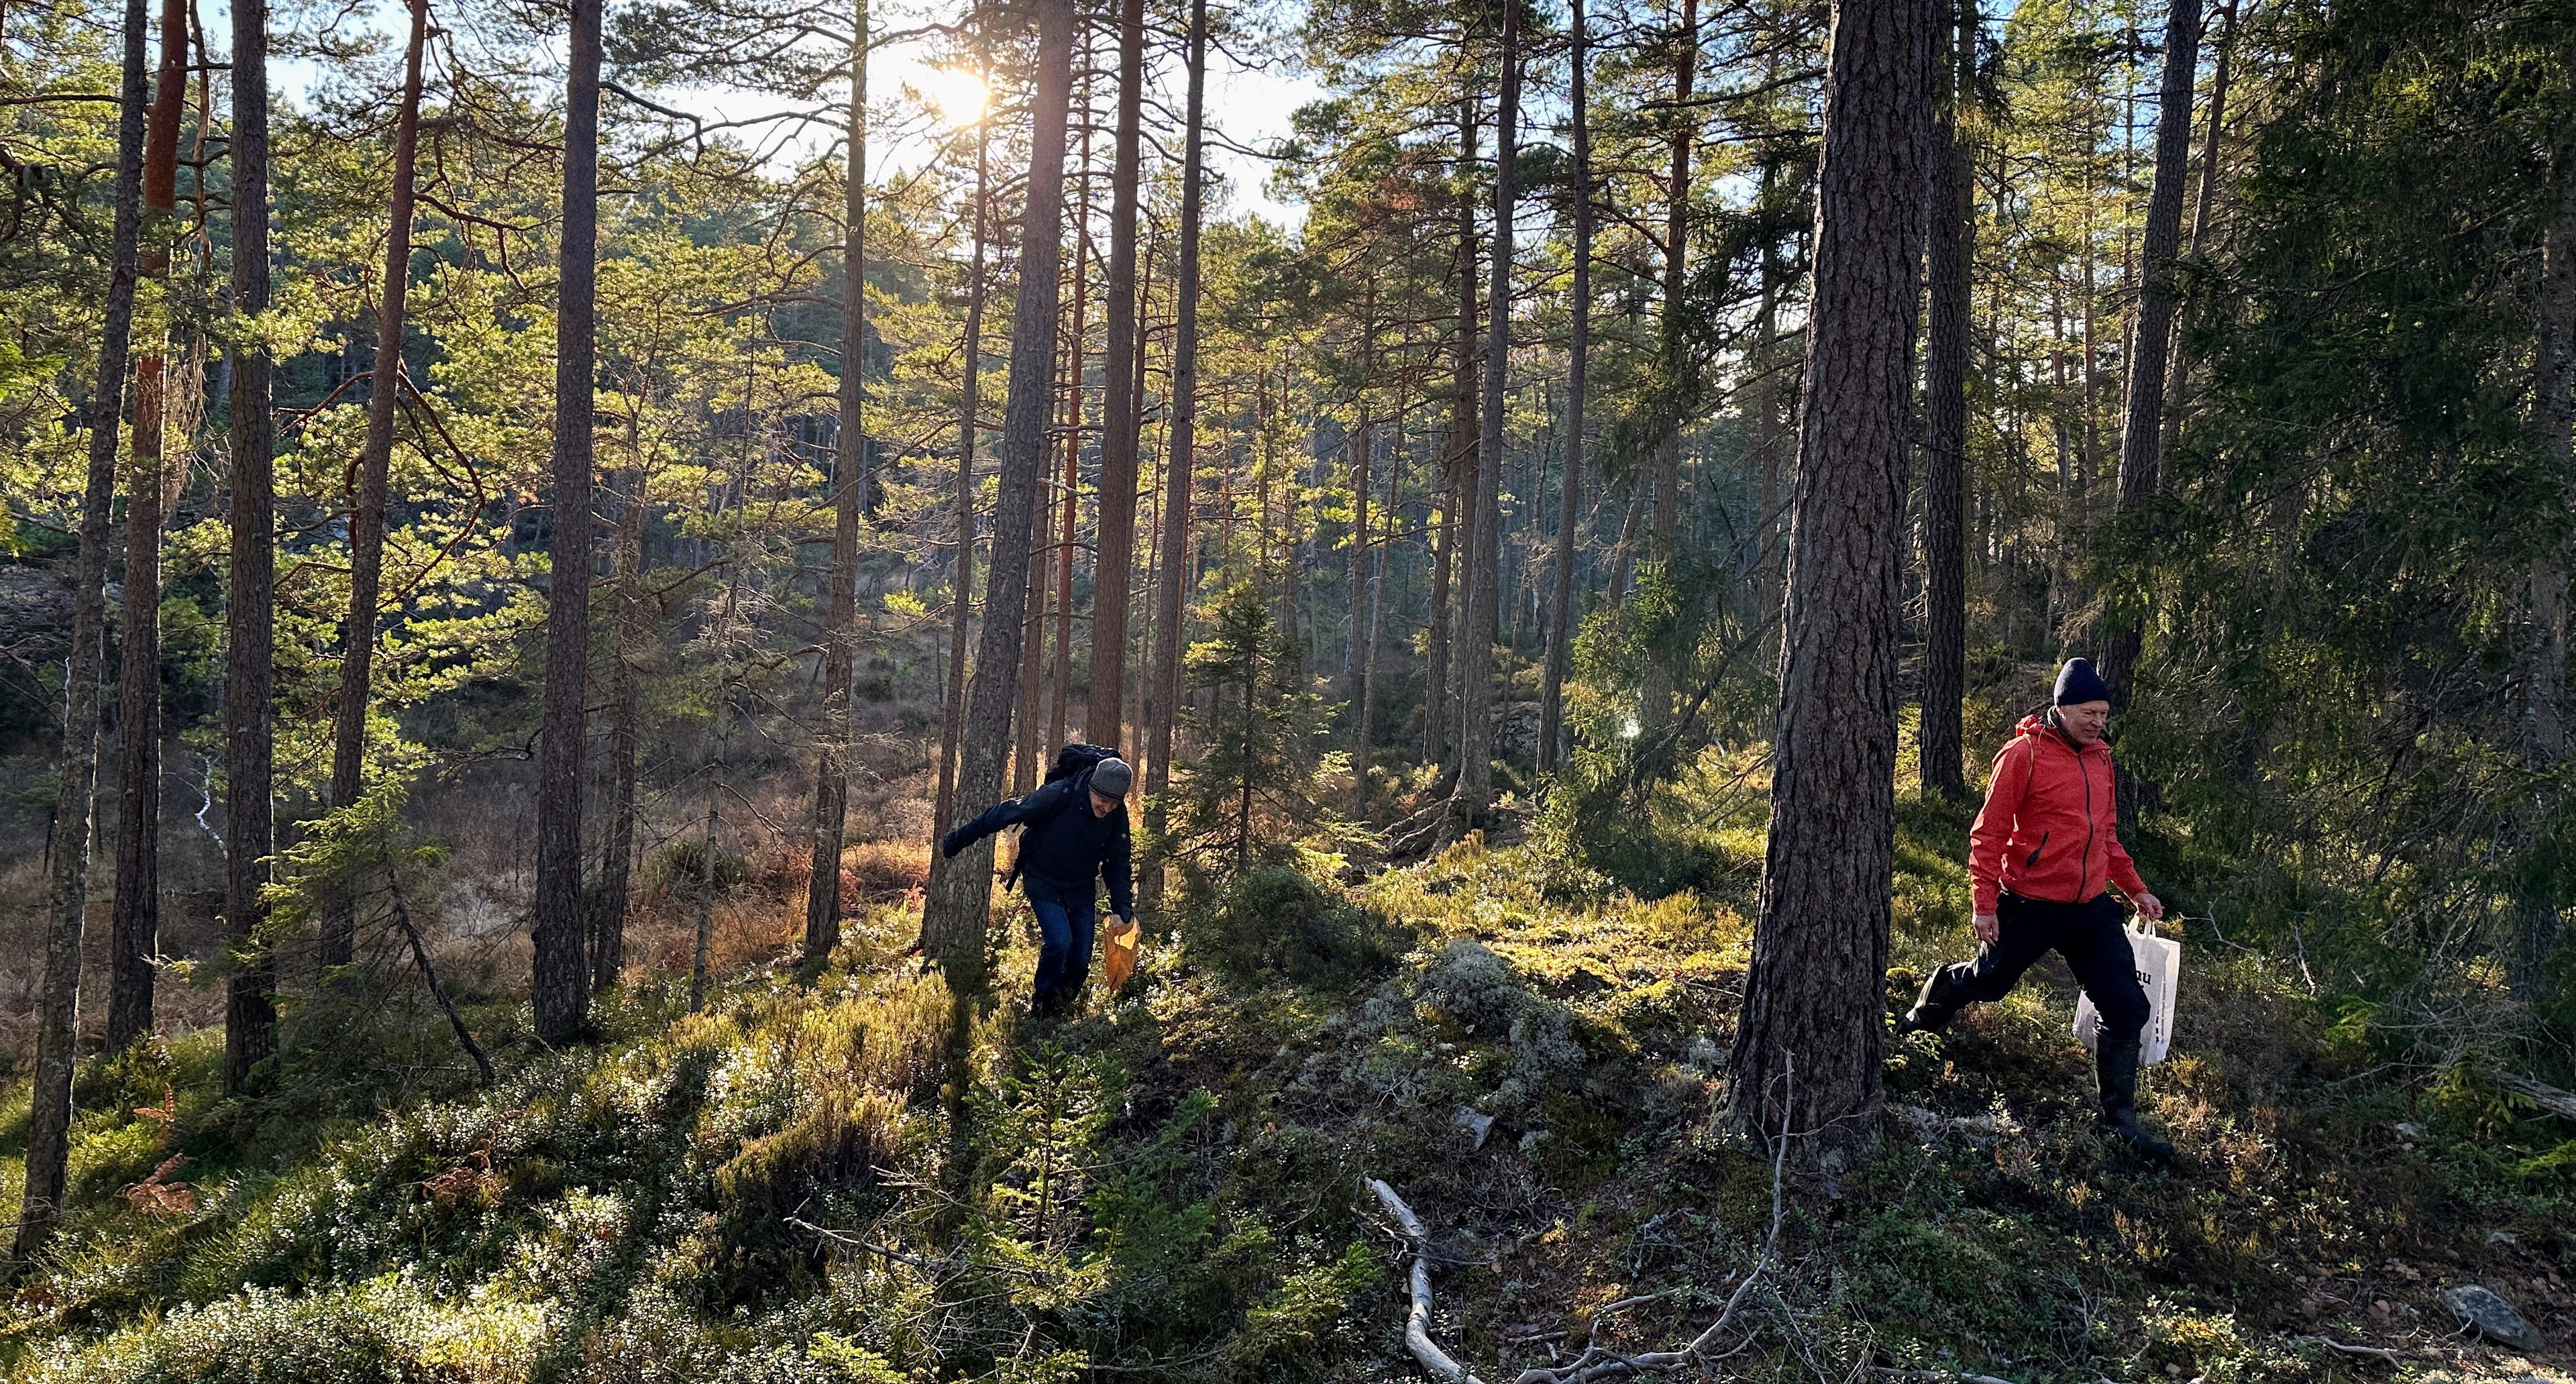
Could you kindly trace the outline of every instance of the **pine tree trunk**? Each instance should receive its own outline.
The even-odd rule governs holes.
[[[1881,1093],[1884,977],[1888,960],[1902,579],[1913,343],[1929,134],[1933,0],[1836,0],[1832,12],[1799,462],[1794,485],[1784,646],[1768,839],[1751,963],[1732,1063],[1733,1116],[1744,1129],[1760,1134],[1816,1132],[1827,1155],[1864,1148],[1874,1136]]]
[[[73,623],[66,670],[64,727],[48,866],[48,923],[41,985],[32,1102],[26,1139],[24,1196],[13,1254],[21,1266],[48,1240],[58,1220],[66,1186],[73,1069],[77,1059],[79,985],[94,809],[105,617],[105,591],[118,446],[123,420],[130,334],[139,266],[140,191],[145,127],[147,12],[142,0],[127,0],[124,13],[123,60],[109,287],[100,339],[99,374],[89,413],[88,459],[75,558]]]
[[[562,1043],[582,1030],[587,1003],[581,875],[582,805],[593,489],[598,120],[602,0],[572,0],[557,328],[556,400],[551,485],[551,566],[540,757],[533,980],[535,1032],[545,1042]]]
[[[978,448],[983,319],[986,305],[991,119],[988,113],[978,124],[972,246],[968,282],[968,300],[962,347],[963,367],[955,496],[956,524],[948,673],[934,823],[943,831],[950,824],[954,810],[955,775],[965,714],[975,525],[974,467]],[[979,58],[986,46],[980,9],[976,19]],[[978,62],[980,76],[990,79],[989,59]]]
[[[1455,483],[1460,456],[1454,421],[1443,446],[1439,516],[1433,525],[1434,548],[1426,625],[1425,689],[1422,708],[1423,762],[1439,763],[1448,753],[1449,639],[1458,487]]]
[[[402,100],[398,111],[386,249],[365,435],[349,518],[351,596],[343,627],[343,651],[335,714],[329,801],[339,811],[354,805],[361,794],[382,571],[384,521],[399,392],[411,242],[417,143],[428,21],[426,0],[407,0],[410,14]],[[323,912],[319,961],[325,968],[350,964],[354,957],[354,900],[342,893],[329,900]]]
[[[1081,377],[1078,365],[1069,375],[1067,393],[1067,422],[1058,513],[1058,531],[1051,574],[1055,584],[1053,607],[1054,630],[1049,675],[1050,697],[1047,734],[1041,746],[1041,756],[1051,758],[1054,748],[1066,743],[1070,697],[1075,554],[1077,546]],[[1069,339],[1079,342],[1078,332]]]
[[[848,761],[853,732],[850,698],[856,639],[855,591],[868,462],[864,416],[866,92],[869,9],[861,0],[855,12],[845,179],[844,295],[839,379],[833,559],[825,602],[824,706],[817,762],[803,965],[810,974],[825,965],[840,939],[840,859],[846,822]]]
[[[1499,491],[1504,455],[1509,356],[1510,278],[1514,255],[1515,162],[1520,86],[1518,6],[1502,6],[1493,234],[1484,349],[1480,429],[1473,486],[1469,600],[1460,656],[1461,732],[1459,807],[1462,821],[1481,825],[1493,801],[1492,726],[1494,647],[1500,632],[1500,571],[1504,538],[1500,526]]]
[[[1673,555],[1679,520],[1679,437],[1684,348],[1682,332],[1692,151],[1699,123],[1692,104],[1698,57],[1698,0],[1682,0],[1675,56],[1673,107],[1666,117],[1675,123],[1669,146],[1662,316],[1661,322],[1664,386],[1670,392],[1653,457],[1650,550],[1657,561],[1669,561]],[[1659,720],[1668,713],[1669,680],[1665,677],[1662,697],[1649,692],[1647,709]],[[1650,684],[1659,677],[1650,671]]]
[[[1142,354],[1137,307],[1137,263],[1144,31],[1144,0],[1121,0],[1119,11],[1119,85],[1114,141],[1109,259],[1106,278],[1106,351],[1097,545],[1090,636],[1090,669],[1084,735],[1092,743],[1125,747],[1123,719],[1136,518],[1139,416],[1130,382],[1139,374]]]
[[[1025,568],[1027,593],[1018,707],[1015,715],[1016,739],[1010,774],[1010,796],[1025,796],[1039,784],[1042,731],[1040,716],[1045,671],[1047,608],[1053,551],[1047,542],[1054,524],[1056,495],[1045,474],[1047,468],[1042,460],[1030,554]],[[1049,413],[1055,413],[1057,405],[1051,398]]]
[[[1369,490],[1374,447],[1374,422],[1369,391],[1376,366],[1376,285],[1373,278],[1364,285],[1361,318],[1362,345],[1358,383],[1355,390],[1355,424],[1347,440],[1353,510],[1347,562],[1348,599],[1343,678],[1346,694],[1355,701],[1361,694],[1364,658],[1361,616],[1369,552]]]
[[[1632,571],[1635,547],[1644,513],[1650,502],[1649,483],[1640,477],[1631,481],[1620,534],[1616,544],[1608,597],[1614,606],[1624,600],[1627,594]]]
[[[2220,7],[2225,29],[2215,58],[2208,109],[2203,120],[2203,139],[2192,227],[2186,254],[2195,270],[2204,263],[2217,194],[2223,131],[2232,77],[2232,53],[2236,37],[2237,0],[2228,0]],[[2186,349],[2187,323],[2177,314],[2164,398],[2162,448],[2168,455],[2178,443],[2181,417],[2188,395],[2189,358]]]
[[[1962,707],[1965,673],[1965,448],[1974,222],[1973,152],[1967,145],[1960,109],[1971,91],[1977,24],[1975,0],[1964,0],[1953,26],[1950,62],[1944,63],[1933,140],[1934,180],[1928,219],[1929,315],[1925,386],[1925,465],[1923,530],[1926,607],[1926,651],[1922,674],[1919,767],[1923,791],[1954,799],[1964,798]]]
[[[1194,472],[1201,220],[1203,215],[1206,0],[1192,0],[1187,49],[1187,89],[1171,386],[1167,407],[1168,461],[1162,512],[1152,674],[1155,704],[1151,721],[1145,811],[1151,836],[1162,837],[1168,822],[1167,801],[1180,680],[1183,612],[1192,564],[1188,561],[1188,526]],[[1144,884],[1149,896],[1159,896],[1160,868],[1148,870]]]
[[[1472,550],[1473,520],[1469,509],[1480,441],[1476,287],[1477,265],[1474,192],[1477,138],[1476,113],[1472,98],[1460,104],[1454,276],[1457,305],[1452,370],[1452,413],[1443,474],[1444,484],[1432,586],[1428,684],[1424,703],[1425,761],[1438,762],[1456,745],[1454,664],[1463,657],[1465,601],[1458,599],[1471,584],[1460,565],[1461,552]]]
[[[2201,14],[2200,0],[2171,0],[2168,17],[2153,177],[2141,248],[2143,275],[2129,364],[2118,475],[2118,508],[2136,511],[2159,489],[2162,410],[2174,320],[2178,306],[2182,211],[2189,169],[2191,123]],[[2132,701],[2134,674],[2142,648],[2142,611],[2115,615],[2101,652],[2100,671],[2113,693],[2114,711],[2125,711]],[[2135,824],[2138,801],[2134,777],[2124,772],[2119,779],[2120,816],[2125,824]]]
[[[2576,118],[2562,116],[2551,172],[2556,204],[2544,241],[2535,348],[2533,432],[2562,477],[2576,476]],[[2564,762],[2567,748],[2566,679],[2569,576],[2564,546],[2533,558],[2528,575],[2529,628],[2526,649],[2523,749],[2527,768],[2545,782]],[[2517,903],[2507,970],[2515,994],[2529,999],[2543,996],[2548,990],[2547,964],[2565,940],[2564,911],[2559,893],[2543,873]],[[2553,794],[2543,791],[2531,805],[2533,833],[2547,833],[2558,809]]]
[[[610,667],[610,827],[601,854],[600,876],[593,894],[589,956],[594,994],[621,983],[624,962],[623,938],[635,852],[638,762],[641,734],[640,677],[654,638],[642,582],[645,565],[646,476],[638,458],[620,522],[616,562],[618,577],[615,657]]]
[[[1040,754],[1052,756],[1053,748],[1066,742],[1072,666],[1074,574],[1078,518],[1078,493],[1090,260],[1084,230],[1089,218],[1092,108],[1090,72],[1094,55],[1086,28],[1082,66],[1085,73],[1080,104],[1083,113],[1075,200],[1072,213],[1074,255],[1071,322],[1064,338],[1065,418],[1058,537],[1053,557],[1054,599],[1054,637],[1048,729]]]
[[[229,399],[231,478],[225,707],[226,805],[226,918],[228,939],[247,950],[264,922],[273,842],[274,448],[270,358],[255,342],[233,350]],[[231,307],[246,317],[270,307],[268,176],[269,146],[266,0],[237,0],[233,13],[232,124],[229,147],[232,181]],[[253,950],[227,980],[225,1090],[234,1094],[248,1089],[275,1047],[274,962]]]
[[[1536,765],[1542,774],[1559,768],[1563,730],[1563,689],[1572,638],[1572,595],[1577,528],[1582,493],[1591,315],[1590,262],[1594,215],[1587,101],[1589,34],[1582,0],[1569,0],[1570,72],[1569,102],[1573,192],[1569,347],[1563,471],[1551,570],[1547,647],[1544,662]]]
[[[1128,380],[1129,415],[1140,460],[1130,484],[1139,496],[1155,497],[1157,505],[1140,521],[1131,506],[1130,530],[1141,524],[1145,536],[1141,585],[1131,581],[1127,596],[1127,629],[1122,648],[1122,705],[1134,705],[1139,719],[1124,728],[1133,732],[1133,739],[1120,742],[1141,774],[1144,766],[1143,749],[1151,720],[1148,670],[1151,662],[1152,605],[1159,568],[1160,497],[1163,478],[1163,456],[1161,447],[1147,448],[1144,441],[1155,247],[1149,242],[1139,247],[1137,309],[1133,368]],[[1152,471],[1145,470],[1140,458],[1155,457]]]
[[[956,799],[979,808],[999,796],[1022,664],[1032,550],[1047,452],[1047,422],[1053,409],[1065,137],[1074,43],[1072,0],[1039,0],[1038,65],[1010,360],[1009,387],[995,518],[993,561],[988,573],[983,630],[965,716]],[[988,985],[983,966],[990,899],[992,845],[990,837],[950,861],[936,857],[924,918],[924,944],[960,996],[982,993]]]
[[[1689,371],[1684,325],[1692,151],[1699,123],[1692,104],[1698,57],[1698,0],[1682,0],[1679,28],[1675,35],[1674,103],[1668,118],[1675,122],[1670,139],[1660,334],[1661,385],[1666,397],[1658,404],[1657,431],[1650,464],[1652,505],[1648,533],[1651,559],[1669,564],[1677,554],[1680,512],[1680,432],[1687,400],[1684,380]],[[1675,692],[1671,671],[1660,658],[1648,658],[1642,676],[1641,722],[1649,729],[1660,729],[1671,720]]]
[[[690,1013],[702,1013],[710,986],[714,898],[720,869],[720,786],[711,773],[705,785],[705,813],[699,853],[699,874],[688,1006]],[[711,770],[728,763],[733,714],[732,652],[740,637],[738,627],[740,572],[738,567],[727,579],[726,601],[718,627],[719,634],[715,705],[711,724],[712,744],[709,762]]]
[[[168,324],[166,318],[149,329],[134,374],[134,418],[121,609],[118,726],[120,749],[116,878],[111,930],[107,1049],[120,1050],[152,1029],[156,973],[161,759],[160,550],[166,463]],[[147,118],[140,174],[141,217],[152,223],[138,229],[141,278],[166,281],[175,222],[178,138],[187,78],[188,17],[184,0],[164,0],[161,16],[161,50]]]
[[[1396,501],[1403,464],[1401,429],[1402,405],[1399,397],[1396,440],[1387,466],[1385,500],[1381,508],[1383,532],[1374,546],[1365,610],[1365,651],[1357,694],[1359,713],[1353,758],[1357,809],[1365,815],[1370,789],[1369,775],[1375,734],[1375,702],[1381,674],[1382,631],[1387,570],[1396,516]],[[1358,619],[1359,606],[1354,608],[1354,620]]]

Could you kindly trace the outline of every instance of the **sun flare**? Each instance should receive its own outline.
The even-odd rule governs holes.
[[[989,107],[989,91],[982,77],[972,71],[956,68],[930,68],[918,75],[911,83],[948,123],[958,126],[971,125],[984,117]]]

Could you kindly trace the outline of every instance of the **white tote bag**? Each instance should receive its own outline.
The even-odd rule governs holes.
[[[2173,1015],[2181,958],[2180,943],[2131,926],[2126,931],[2135,962],[2137,979],[2149,1003],[2150,1014],[2141,1035],[2143,1064],[2157,1064],[2167,1057],[2173,1029]],[[2095,1046],[2101,1019],[2089,995],[2080,996],[2074,1019],[2073,1034],[2089,1048]]]

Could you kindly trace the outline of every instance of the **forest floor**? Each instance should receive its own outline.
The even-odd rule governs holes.
[[[393,1099],[316,1082],[257,1102],[218,1099],[216,1036],[202,1032],[85,1069],[73,1175],[80,1203],[51,1260],[0,1307],[0,1364],[26,1380],[804,1380],[1421,1379],[1404,1346],[1406,1243],[1361,1179],[1383,1179],[1429,1226],[1436,1340],[1495,1384],[1583,1352],[1676,1349],[1737,1303],[1708,1350],[1714,1375],[1833,1383],[1885,1379],[2567,1381],[2576,1337],[2576,1219],[2562,1128],[2458,1071],[2439,1085],[2369,1065],[2292,966],[2213,942],[2189,947],[2173,1059],[2149,1072],[2150,1112],[2184,1154],[2177,1168],[2148,1166],[2093,1131],[2088,1057],[2068,1033],[2073,986],[2054,959],[2013,999],[1891,1048],[1888,1110],[1875,1156],[1833,1174],[1775,1168],[1722,1120],[1724,1059],[1742,980],[1757,843],[1736,842],[1737,879],[1645,902],[1539,848],[1468,843],[1344,890],[1273,870],[1181,907],[1128,988],[1061,1023],[1022,1018],[1014,990],[980,1017],[962,1139],[943,1113],[945,987],[904,956],[917,916],[901,898],[870,904],[831,972],[809,986],[771,964],[745,963],[697,1016],[670,984],[638,984],[603,1006],[597,1043],[550,1053],[522,1036],[501,994],[471,1011],[504,1072],[479,1089],[422,1022],[377,1050],[423,1074]],[[1892,1006],[1928,965],[1966,951],[1962,810],[1908,802],[1900,837]],[[2536,1350],[2464,1335],[2440,1295],[2465,1283],[2500,1293],[2539,1330]],[[1024,986],[1030,948],[1017,904],[997,974]],[[21,1154],[24,1086],[0,1114],[0,1160]]]

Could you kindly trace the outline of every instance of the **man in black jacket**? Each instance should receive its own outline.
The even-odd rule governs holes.
[[[1123,800],[1133,783],[1132,766],[1112,756],[1076,775],[1050,782],[1023,798],[1002,802],[942,838],[942,854],[951,858],[980,839],[1013,824],[1023,826],[1014,868],[1043,933],[1031,1006],[1042,1013],[1058,1010],[1075,999],[1087,977],[1094,941],[1096,881],[1105,876],[1111,909],[1125,921],[1134,921],[1131,832]]]

